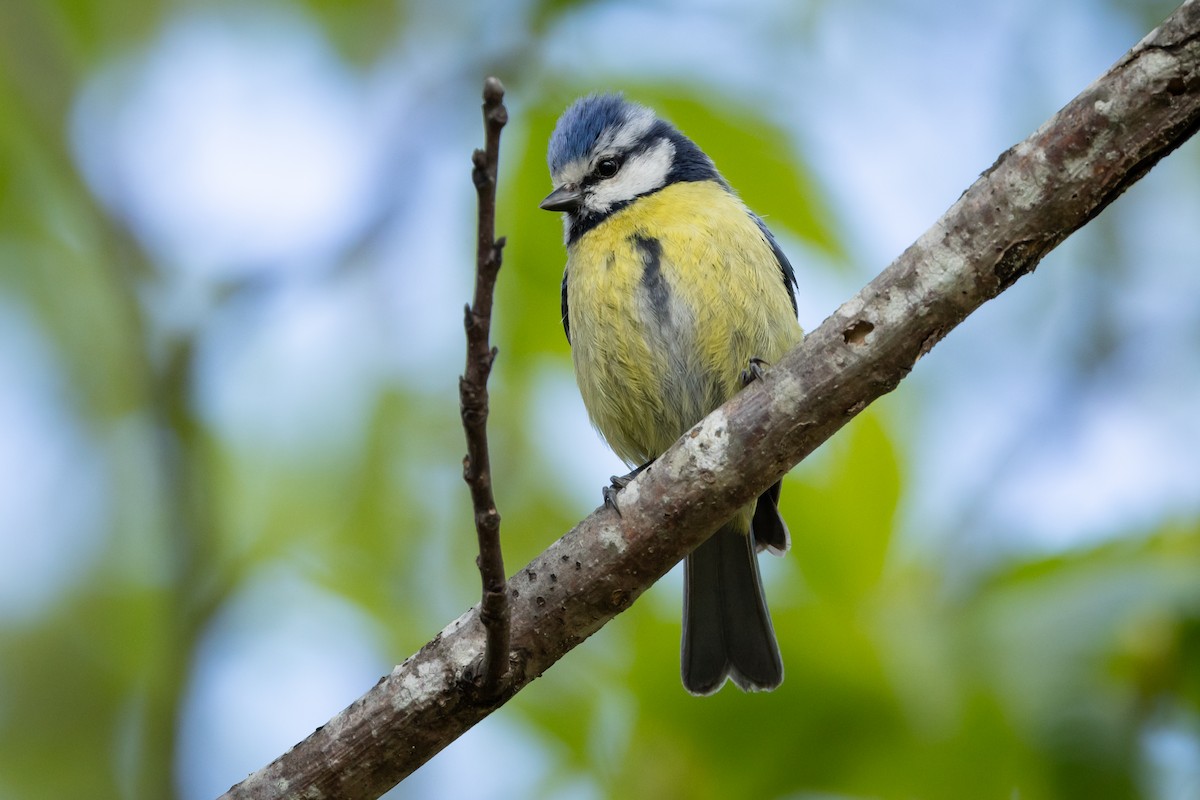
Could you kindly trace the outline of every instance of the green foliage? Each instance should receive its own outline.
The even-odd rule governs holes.
[[[356,64],[369,65],[380,57],[391,44],[395,31],[404,28],[408,10],[405,4],[396,0],[304,0],[303,4],[314,16],[327,36],[350,61]]]
[[[811,475],[811,481],[792,488],[781,498],[782,509],[792,528],[794,552],[806,585],[825,600],[832,602],[860,602],[877,584],[883,572],[901,488],[897,458],[887,434],[876,415],[868,414],[857,420],[845,434],[831,443],[837,467]]]
[[[628,90],[629,97],[652,107],[695,140],[751,208],[763,218],[774,231],[791,233],[809,245],[840,261],[845,255],[829,209],[815,177],[787,134],[762,116],[762,112],[728,99],[719,106],[713,106],[710,95],[696,96],[685,87],[648,87]]]

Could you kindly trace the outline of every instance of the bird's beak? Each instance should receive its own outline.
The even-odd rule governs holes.
[[[573,184],[564,184],[553,191],[538,205],[542,210],[568,212],[578,209],[582,201],[582,193],[579,187]]]

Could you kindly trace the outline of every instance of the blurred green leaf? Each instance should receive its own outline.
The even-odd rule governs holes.
[[[566,257],[560,215],[541,210],[538,205],[552,188],[545,164],[545,147],[563,106],[559,98],[552,98],[522,112],[519,125],[524,134],[518,138],[517,131],[509,131],[508,146],[503,150],[498,199],[497,233],[507,237],[503,271],[497,287],[497,315],[494,333],[504,358],[515,351],[529,364],[540,354],[552,354],[565,359],[570,350],[561,322],[561,285]]]
[[[834,216],[813,173],[808,167],[795,142],[756,110],[721,95],[697,96],[687,89],[664,90],[660,87],[629,88],[629,97],[653,108],[698,144],[714,163],[751,209],[761,216],[772,230],[789,232],[838,261],[844,260],[845,250],[833,222]],[[793,253],[790,260],[798,264],[799,255]]]
[[[869,411],[860,416],[829,443],[819,471],[806,470],[807,481],[787,480],[781,499],[781,508],[792,532],[794,557],[808,586],[826,598],[843,602],[859,601],[876,587],[884,567],[893,530],[893,521],[901,490],[899,465],[893,445],[878,415]]]
[[[532,32],[543,33],[556,21],[570,11],[576,11],[589,5],[596,4],[597,0],[538,0],[533,6],[530,19]]]
[[[394,43],[396,32],[403,30],[409,13],[408,4],[400,0],[304,0],[303,4],[314,16],[327,36],[331,39],[341,53],[353,63],[360,65],[368,65],[377,61]]]

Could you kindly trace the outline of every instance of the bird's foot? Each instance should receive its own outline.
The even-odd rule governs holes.
[[[747,386],[757,380],[761,380],[764,376],[764,372],[763,368],[770,364],[761,358],[753,357],[749,359],[748,368],[742,371],[741,376],[743,387]]]
[[[617,500],[618,494],[636,477],[653,463],[653,459],[622,476],[611,476],[609,486],[605,486],[602,490],[604,505],[616,512],[619,516],[621,512]]]

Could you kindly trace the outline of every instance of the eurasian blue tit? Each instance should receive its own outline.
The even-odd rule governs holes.
[[[611,93],[580,98],[561,115],[549,143],[548,162],[554,189],[539,206],[563,214],[567,259],[562,286],[562,321],[571,347],[576,378],[589,418],[616,454],[636,470],[629,477],[612,479],[618,489],[672,445],[688,429],[739,391],[753,376],[800,341],[792,267],[761,219],[749,211],[698,145],[651,111]],[[789,533],[778,511],[779,482],[740,511],[686,558],[681,668],[684,687],[693,694],[714,694],[729,678],[744,691],[772,690],[781,684],[784,669],[762,588],[756,554],[762,548],[779,555],[789,547]]]

